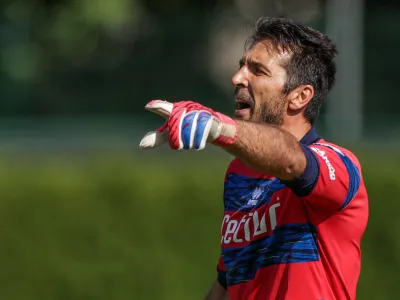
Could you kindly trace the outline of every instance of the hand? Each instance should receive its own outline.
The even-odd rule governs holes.
[[[146,104],[145,109],[163,117],[167,120],[159,129],[147,133],[140,142],[140,147],[144,149],[155,148],[167,142],[173,150],[192,149],[201,150],[205,148],[207,142],[220,146],[232,144],[236,138],[237,134],[237,126],[234,120],[226,116],[200,104],[192,101],[184,101],[172,103],[160,100],[154,100]]]

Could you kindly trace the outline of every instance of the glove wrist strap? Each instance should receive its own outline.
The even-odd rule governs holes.
[[[221,129],[220,134],[218,138],[211,143],[218,146],[220,146],[228,145],[233,144],[237,137],[237,125],[236,121],[231,118],[227,116],[217,112],[216,114],[220,122]]]

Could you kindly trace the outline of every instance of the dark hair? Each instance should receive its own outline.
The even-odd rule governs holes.
[[[312,85],[314,89],[314,96],[308,104],[304,112],[305,118],[313,125],[318,115],[321,107],[329,92],[333,86],[335,81],[336,66],[333,60],[338,52],[335,46],[330,38],[318,31],[306,26],[294,23],[292,20],[285,18],[273,18],[265,17],[258,20],[255,25],[253,33],[246,42],[246,47],[249,43],[251,47],[262,40],[269,40],[275,48],[279,48],[290,51],[292,53],[291,57],[285,66],[287,77],[283,92],[287,94],[298,86],[308,84]]]

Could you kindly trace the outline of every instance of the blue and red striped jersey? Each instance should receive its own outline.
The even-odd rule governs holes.
[[[300,142],[307,159],[307,167],[302,176],[294,181],[285,182],[271,176],[250,169],[238,159],[234,159],[227,169],[224,188],[224,211],[221,234],[221,255],[217,266],[219,282],[227,288],[230,300],[286,299],[307,300],[339,300],[356,298],[356,287],[360,272],[361,256],[360,243],[368,221],[368,198],[359,162],[355,155],[348,150],[324,141],[313,128]]]

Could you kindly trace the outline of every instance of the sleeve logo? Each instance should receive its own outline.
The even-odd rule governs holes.
[[[313,151],[317,153],[325,162],[327,166],[328,167],[330,180],[333,181],[336,179],[335,173],[335,169],[334,168],[331,164],[327,156],[326,155],[325,151],[319,149],[315,147],[310,147]]]

